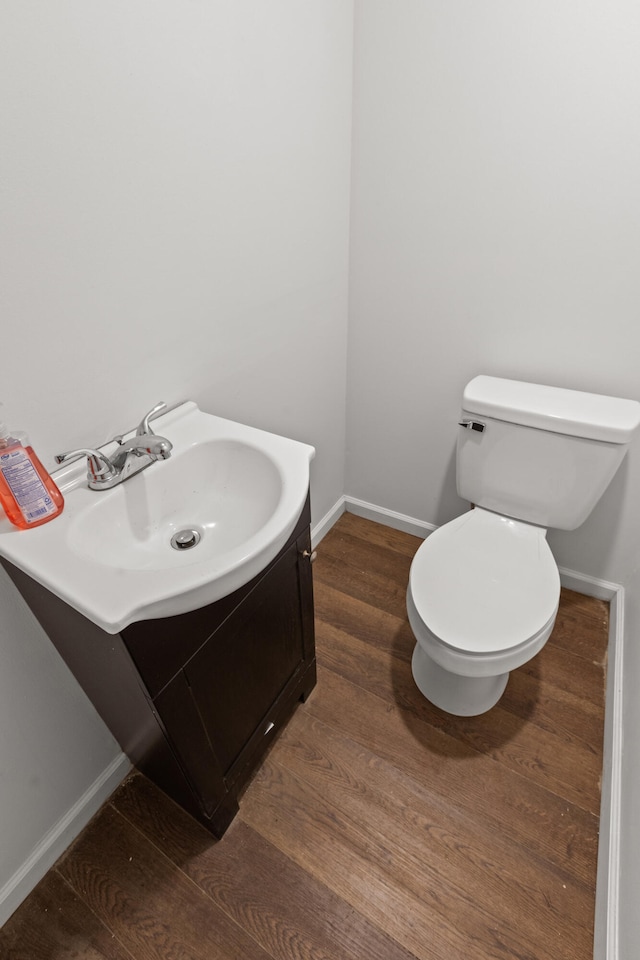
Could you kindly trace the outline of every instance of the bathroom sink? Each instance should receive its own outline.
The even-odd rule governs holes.
[[[311,446],[204,413],[189,400],[153,422],[155,432],[168,438],[174,446],[170,459],[158,462],[111,490],[93,491],[86,486],[86,460],[80,460],[53,475],[66,500],[62,516],[33,530],[19,531],[3,518],[0,522],[0,554],[111,634],[116,633],[134,621],[176,615],[216,601],[247,583],[276,556],[293,530],[304,505],[309,487],[309,464],[315,452]]]
[[[245,545],[264,531],[276,511],[284,491],[284,476],[273,457],[265,450],[236,439],[213,439],[190,447],[140,476],[141,483],[126,482],[113,491],[113,496],[96,496],[72,520],[66,533],[69,549],[88,560],[102,565],[130,570],[173,570],[195,564],[227,568],[238,550],[243,556]],[[183,537],[179,557],[171,544],[172,536],[181,531],[194,531],[195,538]],[[201,538],[194,549],[191,545],[197,536]]]

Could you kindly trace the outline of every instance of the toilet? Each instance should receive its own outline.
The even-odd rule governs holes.
[[[474,504],[472,509],[435,530],[419,548],[412,562],[407,593],[407,613],[416,642],[412,658],[412,676],[423,695],[438,708],[459,716],[476,716],[492,708],[504,693],[510,671],[529,661],[544,646],[554,627],[560,595],[560,576],[546,537],[548,527],[572,531],[586,519],[614,476],[640,423],[640,402],[487,376],[476,376],[464,389],[456,458],[458,495]]]

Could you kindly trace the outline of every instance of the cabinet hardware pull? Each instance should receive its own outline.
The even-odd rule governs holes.
[[[263,735],[266,736],[274,727],[274,723],[269,721]]]
[[[305,549],[302,554],[302,556],[309,559],[312,564],[317,558],[317,551],[315,550],[312,551]]]

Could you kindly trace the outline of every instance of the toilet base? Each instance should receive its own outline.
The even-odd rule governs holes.
[[[412,671],[415,682],[422,694],[435,706],[451,714],[464,717],[479,715],[488,711],[499,701],[505,689],[509,676],[508,672],[497,676],[481,677],[472,677],[456,675],[440,666],[427,655],[420,644],[416,643],[412,658]]]

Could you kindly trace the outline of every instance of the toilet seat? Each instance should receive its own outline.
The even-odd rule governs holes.
[[[544,528],[508,518],[481,508],[476,508],[437,529],[418,550],[411,566],[409,589],[412,606],[433,639],[448,648],[455,659],[460,655],[483,660],[510,653],[522,645],[529,647],[550,633],[558,608],[560,585],[558,569],[547,542]]]

